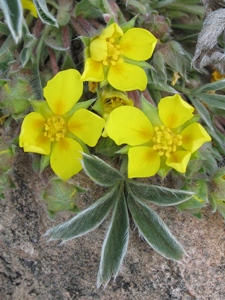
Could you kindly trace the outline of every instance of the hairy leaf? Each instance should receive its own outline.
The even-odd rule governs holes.
[[[11,33],[15,43],[18,43],[22,35],[22,29],[23,15],[23,11],[22,7],[21,2],[20,0],[9,0],[11,1],[4,0],[0,0],[0,7],[2,10],[4,14],[5,20]]]
[[[220,90],[225,88],[225,79],[221,79],[223,80],[220,80],[210,83],[203,85],[197,88],[192,90],[191,92],[194,96],[194,94],[203,93],[209,91],[213,91]]]
[[[224,95],[214,94],[209,94],[203,93],[201,94],[195,94],[195,97],[198,98],[208,105],[211,106],[225,110],[225,97]]]
[[[158,205],[165,206],[176,205],[180,203],[184,202],[191,198],[194,194],[193,192],[182,190],[172,189],[160,186],[145,184],[133,181],[130,180],[128,183],[130,186],[134,194],[144,200],[146,200],[157,204]]]
[[[123,189],[123,184],[121,184],[120,188],[117,192],[117,197],[110,225],[102,247],[101,258],[97,282],[98,287],[102,284],[107,285],[107,284],[113,275],[114,279],[118,273],[127,249],[129,236],[129,222],[126,201]]]
[[[54,17],[48,10],[48,8],[45,0],[33,0],[34,3],[38,13],[39,18],[40,18],[43,23],[57,27],[58,27],[57,21]]]
[[[96,6],[92,4],[89,0],[82,0],[76,5],[75,10],[75,16],[77,16],[81,15],[85,18],[91,17],[92,18],[97,18],[101,16],[102,14],[101,10]]]
[[[210,114],[206,107],[202,104],[202,102],[195,98],[190,96],[189,94],[189,99],[190,99],[193,105],[194,105],[202,119],[208,127],[212,130],[214,130],[214,129],[211,119]]]
[[[83,156],[82,162],[83,168],[88,176],[96,183],[103,186],[111,186],[115,184],[115,183],[124,179],[121,173],[119,172],[114,168],[99,158],[95,156],[91,155],[88,155],[84,153]]]
[[[131,193],[129,193],[128,200],[128,206],[131,213],[133,219],[140,233],[144,238],[149,245],[156,251],[163,256],[169,259],[172,259],[177,261],[180,260],[185,252],[183,248],[180,244],[175,238],[172,234],[169,229],[159,216],[153,211],[145,204],[141,202],[138,198]]]
[[[117,194],[116,187],[107,193],[93,204],[84,210],[79,213],[74,217],[70,220],[51,228],[47,231],[45,235],[49,235],[51,240],[56,240],[60,239],[64,241],[64,242],[77,237],[84,235],[98,227],[104,220],[108,214],[113,204]]]

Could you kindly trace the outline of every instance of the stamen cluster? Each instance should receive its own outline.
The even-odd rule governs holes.
[[[66,126],[65,120],[60,116],[54,115],[56,116],[49,117],[46,122],[44,126],[45,133],[44,131],[44,136],[49,138],[51,142],[55,141],[59,141],[60,139],[65,137],[66,131],[67,131]]]
[[[114,109],[118,107],[127,105],[127,103],[122,98],[118,97],[115,96],[115,97],[108,98],[104,99],[104,109],[106,113],[108,113],[112,111]]]
[[[115,43],[115,42],[114,38],[110,37],[112,38],[108,38],[106,42],[107,44],[107,59],[102,61],[103,65],[108,66],[109,64],[114,65],[117,63],[115,62],[123,62],[123,59],[119,56],[123,54],[121,50],[120,49],[120,45]]]
[[[158,152],[158,155],[161,156],[165,155],[167,158],[170,157],[171,153],[176,151],[178,147],[182,145],[182,136],[173,132],[171,129],[163,125],[159,126],[161,127],[156,126],[155,128],[154,126],[154,135],[153,140],[154,146],[153,144],[153,149]]]

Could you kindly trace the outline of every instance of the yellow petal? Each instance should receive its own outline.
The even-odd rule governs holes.
[[[137,147],[133,147],[129,149],[128,156],[128,178],[143,177],[147,177],[155,175],[157,171],[158,171],[160,166],[161,160],[157,152],[152,149],[152,148],[145,146],[139,146]]]
[[[81,80],[80,81],[81,75],[77,70],[73,69],[67,69],[69,70],[61,71],[55,75],[52,79],[48,81],[47,85],[44,89],[44,96],[46,99],[49,106],[53,112],[57,115],[63,115],[70,111],[76,103],[80,98],[82,94],[83,90],[83,84]]]
[[[145,90],[147,83],[147,77],[144,70],[141,68],[137,66],[123,62],[118,62],[114,65],[111,65],[109,69],[107,79],[110,84],[111,85],[118,90],[125,91],[129,91],[138,89],[142,91]]]
[[[69,120],[67,124],[69,131],[73,133],[76,137],[80,138],[84,143],[92,147],[95,146],[102,133],[103,128],[105,123],[104,119],[93,113],[85,109],[78,109],[72,116]]]
[[[99,82],[104,80],[104,75],[103,66],[101,62],[96,61],[91,58],[88,58],[85,62],[84,70],[82,75],[81,78],[82,81],[88,81]]]
[[[187,166],[191,156],[191,152],[187,151],[177,151],[173,153],[171,153],[171,155],[166,161],[166,165],[174,169],[180,173],[185,173],[186,171]]]
[[[98,61],[106,60],[107,56],[107,44],[105,39],[97,38],[93,40],[90,45],[90,55],[93,60]]]
[[[143,61],[148,59],[151,57],[156,45],[157,41],[157,40],[154,35],[151,34],[148,30],[139,28],[131,28],[121,37],[119,45],[120,45],[120,50],[124,51],[123,52],[123,55],[129,58],[134,60]]]
[[[193,114],[194,108],[181,98],[180,95],[177,94],[173,96],[169,96],[161,99],[158,105],[159,112],[159,116],[164,125],[170,128],[176,128],[182,125],[187,121],[193,117]]]
[[[197,123],[193,123],[185,128],[181,133],[182,139],[182,147],[192,153],[199,149],[205,142],[211,141],[211,137],[209,135],[206,131],[201,124]]]
[[[100,38],[104,39],[111,38],[111,37],[115,39],[123,35],[123,32],[121,28],[115,23],[114,23],[110,25],[103,30],[100,36]]]
[[[33,0],[21,0],[22,5],[24,9],[26,9],[30,10],[31,14],[35,17],[37,18],[38,16],[36,8],[32,1]]]
[[[106,132],[110,138],[114,140],[118,145],[125,144],[123,143],[133,146],[140,145],[146,143],[150,141],[153,135],[153,129],[152,125],[149,120],[142,111],[137,108],[130,106],[123,106],[113,110],[110,114],[109,118],[107,123]]]
[[[40,114],[36,112],[32,112],[25,117],[22,124],[21,131],[19,138],[19,146],[23,148],[25,152],[30,152],[48,155],[50,154],[50,149],[51,143],[49,139],[49,138],[44,137],[44,125],[46,121],[44,117]]]
[[[67,180],[71,177],[79,172],[82,168],[81,162],[82,156],[81,152],[83,152],[83,148],[81,146],[78,142],[70,138],[63,138],[58,143],[57,141],[53,147],[50,157],[50,163],[51,167],[56,174],[63,180]]]

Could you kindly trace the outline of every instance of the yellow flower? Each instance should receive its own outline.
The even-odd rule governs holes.
[[[225,74],[221,74],[218,70],[214,70],[211,75],[211,82],[217,81],[221,80],[225,78]]]
[[[38,16],[36,8],[32,0],[21,0],[21,3],[24,9],[28,9],[31,13],[33,16],[37,18]]]
[[[185,173],[189,161],[192,154],[202,146],[206,142],[212,140],[205,129],[198,123],[192,121],[194,108],[187,103],[179,95],[175,95],[163,98],[159,103],[157,116],[150,122],[151,116],[146,116],[142,111],[137,108],[128,106],[124,107],[119,107],[110,114],[106,129],[108,136],[114,140],[118,145],[125,144],[130,145],[128,152],[128,178],[153,176],[158,172],[160,168],[172,168],[181,173]]]
[[[131,98],[130,100],[126,94],[120,91],[112,90],[103,90],[100,94],[99,99],[98,99],[93,107],[93,109],[97,111],[100,115],[104,117],[104,119],[107,119],[109,115],[114,109],[119,107],[122,106],[135,106]]]
[[[85,81],[101,82],[105,80],[116,89],[123,91],[129,91],[137,89],[144,90],[147,84],[147,77],[143,69],[135,64],[139,61],[144,61],[150,58],[154,50],[157,40],[150,32],[144,29],[136,28],[131,28],[124,33],[120,27],[115,22],[103,30],[101,34],[91,40],[90,45],[85,51],[87,57],[85,63],[84,71],[82,75],[82,80]]]
[[[73,108],[82,94],[83,90],[83,85],[80,79],[81,75],[77,70],[68,70],[59,72],[54,78],[50,80],[44,90],[44,96],[47,101],[37,101],[36,106],[36,111],[29,114],[24,118],[19,139],[19,145],[23,148],[25,152],[32,152],[46,155],[50,155],[50,165],[55,173],[65,181],[77,173],[82,169],[81,163],[82,153],[84,150],[79,140],[91,147],[95,146],[102,132],[105,121],[100,117],[84,108]]]

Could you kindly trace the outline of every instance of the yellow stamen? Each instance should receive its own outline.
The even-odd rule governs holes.
[[[120,98],[115,96],[115,97],[108,98],[104,99],[103,103],[104,107],[104,109],[105,113],[109,113],[113,110],[118,107],[127,105],[126,101]]]
[[[51,142],[55,141],[59,141],[62,138],[64,138],[67,131],[65,120],[60,116],[53,116],[49,118],[48,117],[47,121],[44,126],[45,131],[44,132],[44,136],[49,138]]]
[[[120,58],[120,55],[122,55],[122,51],[120,49],[120,45],[116,44],[114,38],[108,38],[107,41],[107,59],[102,61],[103,65],[107,66],[111,64],[111,65],[115,65],[118,62],[123,62],[123,59]]]
[[[174,132],[169,128],[163,125],[159,126],[161,127],[156,126],[155,128],[154,126],[153,146],[153,150],[157,151],[159,156],[161,156],[165,155],[167,158],[170,157],[171,153],[177,151],[177,148],[181,146],[182,144],[182,136]]]

